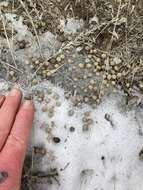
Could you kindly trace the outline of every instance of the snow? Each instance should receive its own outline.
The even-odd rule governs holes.
[[[143,161],[139,159],[139,153],[143,146],[143,139],[139,132],[139,127],[135,115],[137,110],[128,110],[124,109],[125,105],[122,105],[124,101],[124,96],[118,92],[110,94],[106,97],[104,99],[102,103],[94,109],[89,106],[85,105],[81,108],[73,108],[71,101],[64,99],[64,91],[58,87],[52,85],[51,83],[43,82],[31,90],[43,90],[45,94],[44,102],[40,103],[35,99],[36,109],[37,109],[33,131],[31,139],[31,145],[39,145],[43,144],[47,150],[47,154],[42,159],[42,163],[38,166],[41,170],[45,171],[49,168],[55,167],[58,168],[59,174],[59,179],[60,186],[55,180],[52,185],[40,185],[36,190],[75,190],[99,190],[103,189],[106,190],[110,189],[123,190],[139,190],[143,189],[143,185],[142,181],[143,177]],[[91,117],[94,121],[94,122],[89,131],[82,131],[82,120],[83,114],[88,111],[91,111]],[[42,112],[42,107],[46,105],[49,108],[53,106],[55,107],[54,116],[49,119],[47,112]],[[0,81],[0,88],[6,91],[8,90],[8,84],[4,81]],[[111,126],[110,122],[105,119],[105,114],[109,113],[115,126]],[[52,139],[54,135],[58,137],[62,140],[59,144],[55,144]],[[60,96],[58,100],[62,106],[58,107],[55,106],[57,100],[55,100],[55,94]],[[72,108],[75,112],[73,116],[68,116],[68,110],[71,110]],[[75,127],[75,131],[70,133],[69,129],[71,126]],[[142,121],[142,114],[138,114],[139,123]],[[51,133],[47,133],[47,129],[51,129]],[[139,113],[143,110],[140,108]],[[106,159],[101,159],[103,157]]]
[[[6,19],[10,22],[12,27],[17,31],[17,33],[21,34],[21,37],[25,36],[27,32],[27,26],[23,24],[23,19],[21,16],[18,20],[16,17],[17,15],[16,14],[6,13],[5,15]]]
[[[45,96],[45,101],[50,98],[52,103],[47,104],[48,107],[54,105],[54,100],[52,97],[54,93],[58,93],[60,95],[61,107],[55,107],[55,114],[53,118],[48,118],[47,113],[41,112],[43,104],[37,104],[37,110],[34,136],[33,143],[38,144],[44,144],[48,151],[52,152],[55,159],[49,159],[49,155],[44,157],[42,167],[44,171],[48,168],[52,167],[57,167],[59,172],[59,179],[60,185],[54,183],[53,185],[40,187],[41,190],[75,190],[73,189],[82,190],[99,190],[103,189],[105,190],[109,189],[126,190],[138,190],[143,189],[143,185],[142,181],[143,177],[143,164],[139,157],[139,153],[142,148],[143,143],[143,139],[138,132],[138,125],[135,119],[135,111],[132,110],[128,111],[123,111],[117,106],[121,103],[123,96],[119,93],[111,94],[103,100],[103,102],[95,109],[85,105],[82,108],[73,108],[71,102],[65,99],[63,90],[48,83],[49,84],[41,84],[44,88],[46,93],[46,89],[52,89],[52,94]],[[82,132],[82,119],[84,111],[91,111],[91,115],[94,122],[90,130],[86,132]],[[53,136],[58,136],[62,141],[58,144],[53,143],[50,134],[45,133],[45,127],[48,126],[50,127],[52,122],[55,122],[51,132]],[[110,114],[115,126],[113,128],[105,118],[105,114]],[[71,109],[75,109],[75,113],[73,117],[68,116],[67,111]],[[70,125],[75,127],[75,132],[69,132]],[[60,171],[60,169],[66,167],[64,166],[68,165],[64,171]],[[39,127],[45,122],[43,129]],[[104,160],[100,159],[104,156]]]
[[[80,19],[68,18],[67,20],[63,19],[60,20],[60,28],[62,28],[62,30],[63,30],[65,34],[73,34],[81,30],[82,30],[82,29],[84,26],[84,21],[82,19],[78,20]]]
[[[121,190],[139,190],[143,189],[143,185],[142,181],[143,177],[143,161],[139,159],[139,153],[143,146],[143,139],[139,131],[140,131],[142,120],[142,107],[138,110],[133,109],[129,110],[125,109],[124,100],[124,96],[118,92],[111,94],[104,98],[103,102],[93,110],[90,106],[85,105],[81,108],[76,108],[72,106],[72,103],[64,98],[64,90],[52,85],[51,83],[43,82],[31,90],[43,90],[45,94],[44,102],[40,103],[35,98],[36,110],[37,108],[33,131],[31,139],[31,146],[43,144],[47,150],[47,154],[43,157],[41,165],[37,166],[41,170],[45,171],[49,168],[55,167],[58,168],[59,174],[59,178],[58,178],[60,185],[54,180],[52,185],[40,185],[37,190],[82,190],[99,190],[103,189],[106,190],[110,189]],[[94,121],[94,122],[89,131],[82,131],[82,118],[85,111],[91,111],[91,117]],[[46,104],[48,108],[55,107],[53,118],[49,118],[47,112],[43,112],[42,109]],[[8,90],[8,83],[2,80],[0,83],[0,88],[3,93]],[[55,94],[60,96],[58,102],[61,102],[61,107],[56,107],[56,101],[54,97]],[[110,122],[105,119],[105,114],[110,114],[114,126],[111,126]],[[52,139],[54,135],[58,137],[62,140],[59,144],[55,144]],[[70,110],[73,109],[75,113],[73,116],[68,116],[68,110]],[[75,127],[75,131],[70,133],[69,129],[71,126]],[[50,129],[51,133],[47,133],[47,129]],[[48,92],[52,90],[52,94]],[[104,156],[104,160],[100,159]],[[136,120],[138,117],[138,123]],[[62,167],[63,171],[60,171]]]

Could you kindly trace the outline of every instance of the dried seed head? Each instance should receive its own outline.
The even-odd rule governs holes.
[[[85,116],[82,118],[82,122],[85,123],[86,123],[88,118]]]
[[[92,77],[92,73],[88,73],[88,76],[89,78]]]
[[[128,68],[130,69],[131,68],[131,64],[128,64],[127,67]]]
[[[104,60],[105,59],[107,55],[106,54],[102,54],[101,56]]]
[[[51,118],[54,116],[54,108],[52,107],[47,110],[48,112],[48,117]]]
[[[96,73],[97,71],[97,69],[95,69],[94,68],[93,73]]]
[[[92,121],[94,120],[89,118],[87,121],[88,126],[89,125],[92,125],[94,121]]]
[[[92,96],[92,98],[93,100],[97,100],[97,96],[93,95],[95,96]]]
[[[68,71],[72,71],[72,68],[70,67],[69,66]]]
[[[82,127],[83,132],[84,131],[88,131],[90,127],[88,124],[84,124]]]
[[[102,96],[105,94],[103,89],[102,91],[101,89],[100,94]]]
[[[118,73],[117,76],[119,78],[121,78],[122,74],[123,73]]]
[[[62,103],[59,101],[57,101],[55,105],[58,107],[60,107]]]
[[[10,76],[14,76],[15,72],[14,74],[14,71],[11,71],[9,72]]]
[[[101,70],[102,67],[98,65],[99,66],[96,66],[97,71],[98,70]]]
[[[49,66],[50,63],[47,61],[45,62],[45,66]]]
[[[36,60],[34,63],[38,65],[40,62],[39,60]]]
[[[120,58],[116,57],[113,59],[113,60],[115,64],[120,64],[122,61]]]
[[[116,84],[116,82],[114,81],[112,81],[112,85],[115,86]]]
[[[143,82],[140,82],[139,85],[139,87],[143,89]]]
[[[58,93],[54,93],[53,97],[55,100],[59,100],[60,97]]]
[[[31,67],[29,68],[34,69],[34,66],[32,65],[29,66]]]
[[[37,79],[33,79],[31,83],[32,83],[33,86],[37,84],[38,83]]]
[[[106,87],[109,87],[109,83],[108,84],[107,82]]]
[[[86,58],[85,61],[85,63],[89,63],[90,61],[90,59]]]
[[[85,88],[84,91],[86,93],[89,91]]]
[[[112,75],[112,79],[116,79],[118,77],[116,75]]]
[[[85,75],[84,74],[83,79],[87,79],[87,75]]]
[[[79,80],[76,78],[72,79],[76,82]]]
[[[47,23],[43,22],[41,24],[43,27],[47,25],[45,24]]]
[[[114,68],[117,72],[119,70],[118,67],[119,66],[115,66]]]
[[[86,68],[91,68],[92,66],[89,62],[87,65],[86,63]]]
[[[93,90],[93,86],[91,85],[88,86],[89,90]]]
[[[101,59],[100,58],[96,58],[96,60],[99,64],[101,61]]]
[[[89,54],[88,57],[90,60],[92,57],[92,55]]]
[[[93,50],[91,48],[90,53],[91,54],[93,54]]]
[[[128,87],[130,87],[130,83],[126,83],[126,87],[130,88]]]
[[[43,75],[47,73],[46,70],[43,70],[42,73]]]
[[[96,102],[98,105],[100,103],[100,99],[97,99]]]
[[[112,77],[109,73],[107,76],[108,81],[109,79],[110,81]]]
[[[69,110],[68,112],[68,116],[73,116],[74,114],[74,110]]]
[[[84,114],[84,116],[89,117],[91,112],[90,111],[86,111]]]
[[[93,53],[96,54],[97,52],[96,48],[95,50],[94,48]]]
[[[104,86],[105,85],[108,83],[107,80],[103,80],[102,82]]]
[[[106,66],[104,65],[103,64],[101,68],[104,70],[105,70]]]
[[[89,51],[90,49],[90,47],[89,46],[85,46],[85,50]]]
[[[61,57],[60,56],[55,59],[59,62],[61,62]]]
[[[55,68],[59,68],[59,64],[55,64]]]
[[[113,62],[112,60],[110,63],[111,66],[114,66],[115,64],[114,60]]]
[[[42,108],[42,112],[47,112],[47,106],[43,106]]]
[[[91,84],[95,84],[95,82],[92,78],[89,82]]]
[[[68,63],[72,63],[72,60],[70,59],[68,59]]]
[[[98,62],[94,62],[94,65],[97,66],[98,66],[99,63]]]
[[[51,76],[51,72],[49,71],[46,73],[47,77],[50,77]]]
[[[63,54],[61,54],[60,57],[61,59],[65,59],[65,55]]]
[[[78,68],[84,68],[84,64],[82,63],[81,62],[78,66],[80,67]]]
[[[90,100],[89,99],[88,97],[85,97],[84,100],[86,103]]]

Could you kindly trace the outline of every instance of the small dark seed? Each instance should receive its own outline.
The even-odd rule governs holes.
[[[139,157],[142,161],[143,159],[143,148],[139,153]]]
[[[105,157],[103,156],[102,155],[101,160],[105,160]]]
[[[59,137],[53,137],[53,141],[56,143],[60,143],[60,141],[61,141]]]
[[[74,132],[75,130],[75,128],[74,127],[70,127],[70,132]]]

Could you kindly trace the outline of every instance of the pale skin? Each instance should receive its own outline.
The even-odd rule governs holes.
[[[26,151],[28,144],[34,116],[34,106],[32,102],[28,100],[24,101],[22,101],[22,94],[20,90],[16,89],[12,89],[11,91],[6,97],[1,95],[0,98],[0,190],[20,190],[22,170],[25,157]]]

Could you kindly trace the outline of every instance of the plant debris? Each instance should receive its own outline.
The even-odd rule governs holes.
[[[32,90],[32,88],[45,82],[49,82],[64,89],[64,97],[71,100],[73,107],[67,110],[65,114],[69,116],[69,120],[76,116],[75,111],[78,107],[82,108],[83,105],[92,106],[93,109],[103,102],[104,98],[114,91],[123,92],[128,106],[139,106],[143,105],[143,13],[143,0],[75,0],[45,0],[2,0],[0,3],[0,78],[5,80],[10,85],[18,84],[23,89],[29,93],[25,95],[25,99],[33,99],[37,102],[43,115],[49,119],[51,123],[42,123],[39,126],[46,131],[46,137],[48,142],[60,143],[61,139],[53,135],[52,131],[57,127],[54,121],[58,109],[62,107],[62,99],[57,92],[53,93],[53,89],[40,89]],[[33,182],[47,181],[50,185],[54,180],[59,186],[59,173],[53,169],[49,169],[46,171],[33,171],[32,165],[32,161],[29,161],[29,168],[25,165],[23,177],[23,185],[28,186],[23,189],[34,189]],[[32,150],[32,159],[39,163],[48,153],[45,147],[36,145]],[[81,123],[82,131],[86,132],[90,131],[94,121],[89,111],[82,115]],[[81,174],[81,189],[86,181],[90,181],[93,171],[89,169]],[[104,113],[105,118],[114,129],[115,124],[110,114]],[[142,135],[141,121],[136,114],[139,134]],[[74,132],[77,127],[75,123],[73,126],[68,126],[69,132]],[[53,153],[49,152],[49,159],[54,159]]]

